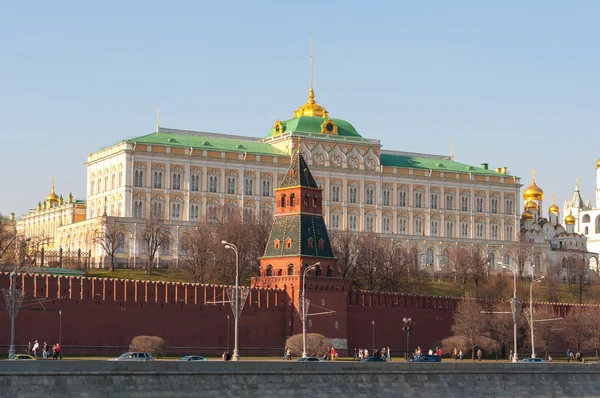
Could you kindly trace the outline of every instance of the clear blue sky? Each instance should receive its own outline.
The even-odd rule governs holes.
[[[478,165],[488,161],[491,167],[506,166],[528,186],[532,167],[537,171],[536,180],[546,193],[545,212],[555,194],[559,205],[571,195],[578,176],[584,198],[594,196],[600,110],[600,23],[600,1],[524,1],[444,1],[410,2],[319,1],[293,2],[282,1],[158,2],[153,1],[53,2],[4,2],[0,14],[0,135],[2,139],[0,212],[21,215],[49,193],[53,175],[58,193],[85,197],[85,157],[100,147],[123,138],[151,133],[156,125],[156,104],[161,103],[161,126],[263,137],[277,119],[289,119],[294,109],[305,101],[308,88],[308,37],[314,37],[314,85],[317,99],[333,116],[351,121],[363,136],[380,139],[387,149],[450,154],[451,137],[455,137],[457,161]]]

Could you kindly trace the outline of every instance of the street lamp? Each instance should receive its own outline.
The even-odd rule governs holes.
[[[402,329],[406,334],[407,339],[406,350],[406,359],[408,359],[409,345],[409,339],[412,328],[412,319],[410,318],[406,318],[406,317],[402,319],[404,323],[404,325]]]
[[[514,333],[514,337],[513,341],[514,343],[512,361],[514,363],[518,362],[517,351],[517,326],[518,316],[517,307],[518,303],[516,290],[517,278],[517,270],[513,266],[507,265],[502,265],[502,268],[511,270],[513,274],[514,280],[514,286],[512,304],[513,313]]]
[[[17,275],[17,260],[15,257],[14,264],[14,268],[11,274],[11,282],[12,280],[11,289],[11,340],[8,354],[10,359],[11,356],[16,354],[15,343],[15,329],[16,317],[18,309],[16,301],[17,301],[16,283]],[[26,242],[28,242],[32,239],[27,237],[23,243],[22,241],[20,247],[26,246]],[[21,292],[20,296],[19,307],[23,297]],[[13,243],[14,239],[10,242]]]
[[[375,352],[375,345],[374,341],[375,331],[375,320],[372,320],[372,339],[373,351],[373,355]]]
[[[307,316],[306,309],[305,304],[306,306],[305,293],[305,280],[306,274],[321,264],[318,262],[306,268],[303,273],[302,286],[302,292],[301,296],[302,302],[302,317],[303,347],[302,358],[307,358],[308,356],[306,350],[306,320]]]
[[[536,279],[533,280],[530,285],[530,322],[531,344],[532,352],[531,356],[532,358],[536,358],[535,350],[534,335],[534,326],[533,322],[534,322],[533,316],[532,293],[533,285],[537,283],[539,283],[543,280],[545,276],[541,276],[540,278]]]
[[[62,334],[62,310],[59,310],[59,339],[58,341],[59,345],[62,344],[62,338],[61,340]]]
[[[231,315],[227,314],[227,353],[229,353],[230,347],[230,321],[230,316]]]
[[[234,321],[234,350],[232,360],[235,361],[239,361],[240,358],[238,346],[238,329],[239,307],[239,255],[237,247],[235,245],[224,240],[222,240],[221,244],[225,245],[225,248],[235,251],[236,263],[236,273],[235,286]]]

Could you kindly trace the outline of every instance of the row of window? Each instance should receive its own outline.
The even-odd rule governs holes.
[[[119,188],[122,186],[123,176],[123,172],[119,170],[118,174],[113,172],[110,176],[110,180],[108,174],[103,177],[93,178],[90,181],[90,195],[93,195]]]
[[[237,207],[233,206],[228,206],[220,213],[221,207],[215,204],[209,204],[207,207],[207,220],[214,222],[218,221],[222,219],[230,222],[234,220],[237,214]],[[174,220],[183,220],[184,216],[181,202],[175,202],[170,204],[170,213],[167,219]],[[189,221],[201,221],[201,204],[193,203],[189,205]],[[144,201],[140,200],[134,200],[133,205],[133,218],[145,218]],[[153,201],[151,205],[151,210],[154,217],[164,217],[163,201]],[[243,217],[245,222],[254,221],[255,217],[255,209],[247,206],[243,211]],[[269,208],[262,209],[262,217],[270,218],[273,214]],[[95,216],[92,209],[91,217]]]

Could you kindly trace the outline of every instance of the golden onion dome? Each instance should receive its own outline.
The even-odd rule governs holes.
[[[55,192],[54,186],[53,184],[51,193],[46,197],[46,202],[59,202],[59,198],[57,194]]]
[[[538,204],[534,201],[532,200],[530,200],[525,203],[525,209],[528,210],[538,210],[539,208]]]
[[[308,98],[309,98],[307,102],[303,105],[298,108],[294,113],[294,119],[303,116],[309,116],[314,117],[327,118],[329,115],[326,109],[315,102],[314,97],[314,91],[312,87],[310,87]]]
[[[597,169],[600,168],[600,157],[597,161],[596,167]]]
[[[523,197],[526,201],[529,200],[542,200],[544,196],[544,192],[543,191],[540,187],[535,184],[535,180],[533,179],[532,178],[532,182],[530,185],[523,193]]]
[[[525,220],[534,220],[535,218],[534,214],[531,212],[527,210],[522,213],[522,219]]]
[[[557,213],[557,215],[560,211],[559,207],[554,203],[549,207],[549,212],[553,213]]]
[[[573,225],[576,223],[576,219],[572,214],[572,212],[570,212],[569,215],[566,216],[564,220],[566,225]]]

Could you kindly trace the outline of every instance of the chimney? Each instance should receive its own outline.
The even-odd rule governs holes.
[[[15,221],[15,213],[13,212],[14,213],[10,213],[10,219],[11,221]]]
[[[489,167],[488,163],[481,163],[481,167],[486,170],[490,169],[489,168]]]

